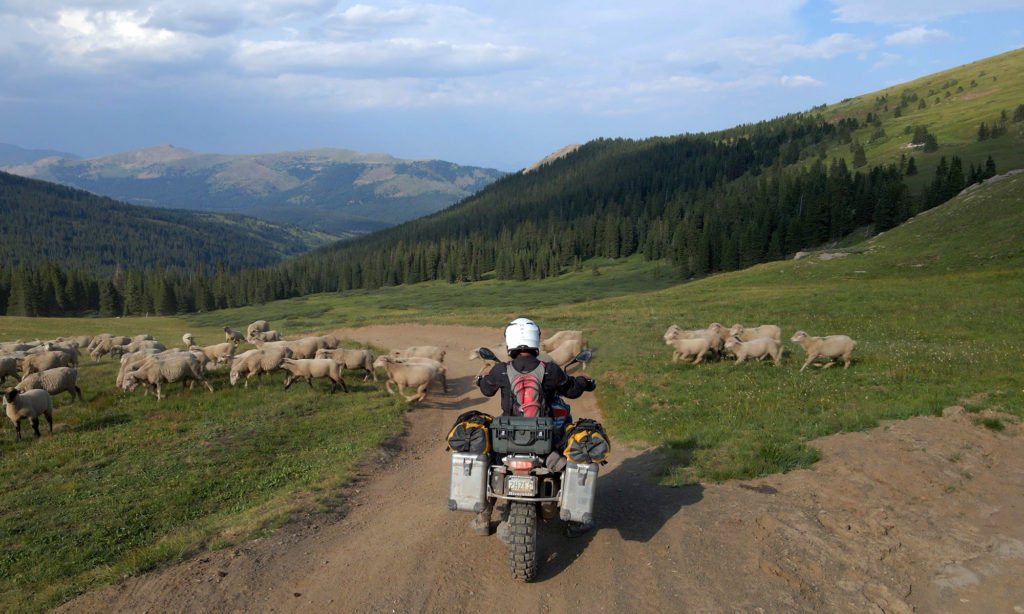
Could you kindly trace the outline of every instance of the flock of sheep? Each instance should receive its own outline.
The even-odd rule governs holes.
[[[52,434],[53,395],[69,392],[72,400],[84,398],[77,382],[79,357],[86,352],[94,361],[108,355],[121,361],[114,385],[121,390],[133,391],[140,387],[154,392],[159,401],[163,398],[165,385],[179,382],[192,388],[197,383],[213,391],[205,373],[217,369],[229,369],[229,382],[233,386],[243,380],[245,387],[254,376],[261,385],[263,374],[283,371],[285,389],[301,378],[312,388],[314,377],[331,380],[331,392],[348,389],[342,377],[343,370],[364,371],[363,382],[372,377],[377,382],[376,368],[383,368],[388,374],[385,386],[390,394],[398,392],[409,402],[422,401],[430,384],[437,382],[447,392],[446,370],[443,364],[445,350],[435,346],[417,346],[395,350],[377,358],[370,350],[338,348],[339,340],[332,335],[315,336],[286,341],[264,321],[260,320],[250,324],[245,333],[224,326],[225,342],[204,346],[196,345],[194,336],[186,332],[182,337],[183,347],[168,347],[148,334],[130,337],[107,334],[58,338],[46,341],[0,343],[0,387],[11,377],[20,381],[2,392],[7,416],[15,426],[17,440],[21,440],[21,421],[29,419],[38,438],[40,418],[46,418]],[[256,347],[238,353],[239,345],[249,343]],[[417,391],[407,397],[403,390],[411,387]]]
[[[727,328],[716,322],[705,329],[685,330],[672,324],[663,335],[664,342],[674,348],[672,361],[690,361],[694,364],[700,363],[707,357],[729,353],[735,356],[738,365],[748,359],[763,359],[771,358],[776,366],[781,366],[783,352],[781,330],[777,325],[763,325],[748,329],[739,323]],[[800,371],[813,364],[824,369],[834,365],[840,357],[844,362],[844,368],[848,368],[856,342],[846,335],[812,336],[801,330],[796,332],[790,340],[801,346],[806,353],[806,359]],[[813,363],[819,359],[829,360],[823,365]]]

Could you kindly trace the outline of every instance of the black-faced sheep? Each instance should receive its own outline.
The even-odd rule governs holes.
[[[781,366],[782,354],[782,348],[781,343],[770,337],[759,337],[746,342],[742,341],[737,337],[730,337],[725,343],[724,347],[735,355],[737,359],[737,364],[744,362],[747,358],[754,359],[763,359],[768,357],[772,358],[776,366]]]
[[[68,367],[58,367],[27,375],[14,387],[23,392],[36,389],[46,390],[52,397],[62,392],[68,392],[71,396],[72,403],[76,398],[83,400],[82,392],[77,383],[78,370],[74,368]]]
[[[240,344],[246,341],[245,335],[241,332],[233,329],[228,326],[224,326],[223,328],[225,335],[225,341],[237,344]]]
[[[360,349],[347,349],[343,348],[329,349],[324,348],[316,351],[315,358],[328,358],[341,363],[344,369],[353,370],[361,370],[365,371],[363,382],[372,377],[373,381],[378,381],[373,365],[375,357],[370,350]]]
[[[332,382],[332,394],[340,386],[345,393],[349,392],[341,374],[341,364],[334,360],[327,358],[298,359],[284,358],[280,367],[290,374],[285,378],[284,386],[287,390],[295,379],[302,378],[306,380],[312,390],[312,378],[329,378]]]
[[[52,400],[49,393],[40,389],[23,392],[15,388],[6,390],[3,397],[7,416],[15,426],[17,440],[21,441],[21,419],[29,419],[37,438],[41,436],[39,429],[39,416],[42,415],[46,418],[51,436],[53,431],[52,408]]]
[[[838,357],[842,357],[845,364],[844,368],[848,368],[851,362],[851,355],[857,343],[845,335],[834,335],[822,337],[811,336],[802,330],[796,332],[790,340],[801,346],[807,354],[807,359],[802,367],[801,372],[816,359],[823,358],[830,360],[826,365],[815,365],[823,368],[827,368],[833,365]]]
[[[390,356],[379,356],[374,363],[375,368],[380,367],[385,369],[389,375],[385,385],[389,394],[395,395],[390,384],[394,383],[398,389],[398,393],[411,403],[421,401],[425,398],[427,389],[431,383],[438,379],[438,371],[434,367],[423,364],[402,364]],[[408,387],[416,388],[416,394],[405,396],[403,390]]]

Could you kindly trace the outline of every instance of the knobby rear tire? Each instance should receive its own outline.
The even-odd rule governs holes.
[[[536,504],[532,503],[512,501],[510,505],[508,521],[509,525],[508,530],[510,538],[508,543],[509,561],[510,570],[513,578],[520,581],[529,582],[535,578],[538,566],[537,545],[537,515]]]

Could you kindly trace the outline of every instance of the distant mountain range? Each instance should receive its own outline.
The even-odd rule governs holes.
[[[0,167],[13,165],[17,165],[31,163],[46,158],[57,157],[76,160],[80,157],[73,154],[51,150],[25,149],[15,145],[0,143]]]
[[[343,149],[319,149],[256,155],[199,154],[173,145],[160,145],[97,158],[83,159],[55,152],[34,152],[11,146],[0,146],[0,170],[23,176],[63,184],[137,205],[241,214],[283,223],[303,225],[334,234],[365,233],[433,213],[471,195],[504,174],[494,169],[463,166],[438,160],[403,160],[384,154],[365,154]],[[54,153],[47,157],[39,157],[38,153]]]

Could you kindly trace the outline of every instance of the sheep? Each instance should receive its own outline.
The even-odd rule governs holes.
[[[429,366],[437,370],[437,379],[441,384],[444,392],[448,393],[447,378],[447,369],[443,364],[433,359],[416,356],[400,359],[395,359],[395,362],[403,364],[416,364]]]
[[[542,352],[550,352],[561,345],[564,342],[570,340],[577,340],[585,347],[585,343],[583,337],[583,331],[575,330],[564,330],[556,333],[547,339],[541,341],[538,349]]]
[[[123,390],[134,390],[138,384],[145,383],[156,392],[157,401],[162,400],[162,384],[178,382],[198,382],[204,385],[213,393],[213,388],[203,376],[197,359],[188,352],[175,352],[171,354],[162,356],[152,356],[137,369],[129,372],[125,375],[122,385]]]
[[[249,336],[250,341],[261,340],[259,341],[268,342],[281,341],[283,338],[280,332],[275,330],[268,330],[266,331],[255,331]]]
[[[241,375],[245,375],[246,382],[244,386],[248,387],[248,382],[251,377],[256,376],[260,385],[262,384],[262,374],[282,370],[282,363],[285,358],[295,358],[288,347],[264,347],[246,352],[238,357],[233,361],[229,379],[230,385],[235,386]]]
[[[234,343],[228,342],[204,346],[197,346],[193,345],[188,348],[190,352],[202,352],[207,358],[206,363],[210,363],[215,366],[225,364],[230,364],[233,360],[236,347]],[[214,368],[207,365],[207,370]]]
[[[544,361],[553,362],[564,368],[582,351],[582,341],[578,339],[569,339],[564,342],[546,354],[541,354],[540,359]],[[583,363],[583,369],[586,369],[586,363]]]
[[[833,335],[822,337],[811,336],[801,330],[792,335],[791,341],[800,345],[807,353],[807,359],[802,367],[801,372],[817,358],[826,358],[831,361],[824,365],[814,365],[823,368],[827,368],[835,364],[836,357],[842,357],[845,364],[844,369],[849,367],[851,360],[851,355],[857,343],[845,335]]]
[[[730,337],[738,337],[742,341],[747,342],[760,337],[772,338],[776,341],[781,343],[781,329],[775,325],[762,325],[752,328],[746,328],[741,324],[734,324],[729,331]]]
[[[37,355],[49,352],[61,352],[68,355],[68,365],[78,367],[78,360],[81,355],[76,346],[72,344],[68,345],[56,343],[49,341],[45,341],[40,345],[31,349],[26,351],[26,355]]]
[[[115,387],[122,388],[125,375],[129,372],[138,369],[150,357],[158,353],[156,350],[148,349],[150,350],[142,350],[125,354],[121,356],[119,370],[115,380]]]
[[[225,341],[235,343],[236,345],[245,342],[246,338],[244,334],[239,331],[233,329],[228,326],[224,326],[223,328],[225,335]]]
[[[86,348],[91,344],[94,337],[91,335],[76,335],[78,336],[58,337],[56,341],[61,344],[74,343],[75,347],[79,349]]]
[[[23,376],[32,373],[58,367],[68,366],[75,362],[73,356],[69,353],[58,351],[48,351],[43,353],[27,355],[19,362],[20,370]]]
[[[72,403],[76,397],[80,400],[84,400],[81,389],[77,386],[77,379],[78,373],[77,369],[69,367],[59,367],[27,375],[14,387],[23,392],[35,389],[44,389],[53,397],[62,392],[68,392],[71,396]]]
[[[265,320],[257,320],[248,325],[246,332],[246,338],[251,339],[254,337],[254,333],[269,331],[270,329],[269,323]]]
[[[403,359],[416,356],[432,359],[443,363],[446,350],[437,346],[412,346],[402,349],[394,349],[389,352],[389,356],[395,359]]]
[[[430,384],[438,378],[438,372],[433,366],[422,364],[402,364],[398,362],[391,356],[385,355],[377,358],[373,364],[374,368],[380,367],[385,369],[389,375],[385,385],[389,394],[394,395],[391,385],[393,382],[397,387],[398,393],[410,403],[421,401],[426,397],[426,391]],[[403,390],[408,387],[416,388],[416,394],[406,397]]]
[[[313,358],[318,350],[323,349],[330,349],[330,345],[332,340],[336,343],[336,339],[331,336],[319,336],[315,337],[307,337],[295,340],[287,341],[267,341],[257,338],[251,340],[254,345],[258,348],[284,347],[289,349],[292,353],[290,357],[299,359],[306,358]]]
[[[153,339],[145,339],[140,336],[135,338],[128,344],[119,346],[115,345],[110,348],[109,354],[113,356],[120,356],[126,353],[136,352],[142,350],[154,350],[159,353],[167,350],[166,346],[161,342]]]
[[[191,333],[187,332],[182,335],[182,341],[185,348],[188,349],[192,346],[196,345],[195,337]]]
[[[672,362],[678,362],[680,359],[685,360],[692,356],[694,357],[693,364],[697,364],[701,362],[706,354],[711,351],[711,345],[707,337],[685,338],[676,337],[666,342],[674,348]]]
[[[35,434],[37,438],[41,436],[39,429],[39,416],[42,415],[46,418],[51,436],[53,431],[52,413],[53,409],[51,395],[45,390],[39,389],[22,392],[14,387],[6,390],[3,396],[5,404],[6,415],[15,426],[16,430],[16,440],[21,442],[21,420],[26,418],[30,420]]]
[[[483,361],[483,363],[477,375],[481,375],[492,365],[492,361],[484,359],[480,356],[479,348],[472,350],[468,358],[470,360],[475,360],[479,359]],[[507,356],[507,348],[503,343],[493,347],[495,347],[494,353],[496,357]]]
[[[18,378],[19,371],[17,358],[13,356],[0,356],[0,386],[4,383],[8,377]]]
[[[131,339],[124,336],[108,336],[102,337],[98,335],[93,344],[90,348],[90,355],[94,361],[105,355],[110,354],[111,348],[117,346],[122,346],[131,343]]]
[[[763,359],[770,356],[773,360],[776,366],[781,366],[782,356],[782,347],[780,342],[770,337],[759,337],[746,342],[742,341],[739,337],[730,337],[725,343],[724,347],[735,355],[737,359],[737,364],[743,362],[748,358],[759,359]]]
[[[719,354],[723,348],[724,342],[721,333],[724,329],[720,324],[712,323],[707,329],[685,330],[675,325],[670,326],[663,336],[664,341],[668,345],[673,345],[674,341],[678,339],[705,339],[708,343],[709,349],[712,354]]]
[[[341,374],[342,365],[337,361],[327,358],[299,359],[284,358],[280,366],[289,373],[285,380],[285,389],[288,389],[293,381],[298,378],[304,378],[312,389],[312,377],[329,378],[332,382],[331,393],[335,392],[339,385],[344,392],[349,392]]]
[[[364,382],[372,376],[373,381],[378,381],[376,373],[373,367],[375,356],[370,350],[360,349],[347,349],[343,348],[331,349],[319,349],[315,354],[315,358],[329,358],[342,364],[343,368],[351,370],[363,370],[366,372],[363,379]]]

